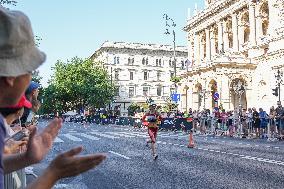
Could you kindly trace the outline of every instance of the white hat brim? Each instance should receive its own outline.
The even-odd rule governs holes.
[[[45,53],[41,52],[38,48],[33,46],[25,51],[24,52],[21,56],[19,56],[8,58],[0,58],[0,76],[9,77],[15,77],[29,73],[35,70],[46,60],[46,56]]]

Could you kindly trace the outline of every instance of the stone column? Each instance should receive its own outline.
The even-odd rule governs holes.
[[[204,49],[205,51],[204,46],[203,36],[201,35],[199,40],[200,46],[200,59],[201,61],[204,57]]]
[[[207,60],[211,60],[211,50],[210,35],[210,31],[208,28],[205,30],[206,34],[206,58]]]
[[[260,15],[259,14],[256,18],[256,40],[257,40],[261,37],[263,36],[262,23],[262,19]]]
[[[239,26],[238,29],[238,40],[239,50],[243,49],[242,48],[242,46],[244,42],[244,26],[241,20],[241,14],[239,15],[238,26]]]
[[[251,2],[249,4],[249,14],[250,30],[250,44],[254,46],[256,45],[256,27],[255,12],[255,4]]]
[[[219,54],[223,49],[223,45],[222,47],[223,43],[223,24],[221,20],[218,22],[218,46]]]
[[[279,33],[281,30],[283,33],[284,27],[284,1],[282,0],[270,0],[268,1],[269,13],[269,25],[268,34],[272,35],[273,36],[277,35],[277,31]]]
[[[238,14],[234,13],[232,15],[232,23],[233,39],[233,50],[235,51],[239,51],[239,46],[238,31],[238,24],[237,15]]]
[[[216,39],[214,35],[214,29],[213,27],[210,33],[210,37],[211,43],[210,41],[211,47],[211,54],[213,57],[216,53],[216,48],[215,47],[216,43]]]
[[[199,38],[199,34],[197,33],[195,34],[194,43],[194,64],[195,66],[199,65],[200,59],[200,53],[199,51],[200,47]]]
[[[223,36],[224,50],[230,49],[229,48],[229,42],[228,33],[226,25],[226,21],[223,21]]]

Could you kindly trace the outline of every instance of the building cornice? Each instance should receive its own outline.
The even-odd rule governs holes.
[[[204,29],[209,26],[215,24],[213,23],[218,23],[218,21],[247,6],[249,1],[245,0],[222,0],[217,3],[215,3],[210,6],[206,9],[193,17],[192,19],[188,20],[187,24],[183,29],[183,30],[188,32],[193,31],[197,32]]]

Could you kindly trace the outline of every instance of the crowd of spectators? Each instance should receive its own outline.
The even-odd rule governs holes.
[[[1,26],[0,29],[0,117],[0,189],[7,188],[22,188],[43,189],[52,188],[59,179],[67,177],[74,176],[91,169],[100,164],[106,157],[104,154],[92,154],[77,156],[83,149],[81,146],[71,149],[66,152],[57,155],[39,177],[26,185],[25,176],[25,168],[42,161],[50,150],[57,135],[62,125],[62,120],[58,118],[53,119],[42,131],[38,131],[36,121],[34,118],[35,112],[40,108],[40,104],[37,99],[38,91],[38,83],[31,82],[32,72],[35,70],[44,62],[46,58],[45,54],[36,47],[30,21],[26,15],[19,11],[13,11],[0,7]]]

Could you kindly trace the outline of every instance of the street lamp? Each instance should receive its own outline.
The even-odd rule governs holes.
[[[171,18],[166,14],[164,14],[163,17],[165,19],[166,23],[166,30],[164,34],[168,35],[173,34],[174,54],[174,75],[176,78],[176,44],[175,40],[176,38],[175,31],[174,29],[176,25],[173,19]],[[177,86],[175,83],[175,91],[177,94]],[[172,27],[173,28],[172,33],[169,31]]]
[[[242,95],[245,91],[245,89],[243,84],[240,79],[239,81],[238,79],[238,83],[235,83],[234,81],[233,88],[233,89],[236,95],[237,94],[239,97],[239,114],[241,111],[241,107],[242,107],[241,103],[241,99]]]
[[[274,89],[275,93],[274,95],[277,96],[278,94],[278,103],[281,104],[281,97],[280,93],[281,89],[280,91],[281,84],[283,84],[283,72],[278,69],[276,75],[275,73],[276,83],[277,87]]]

